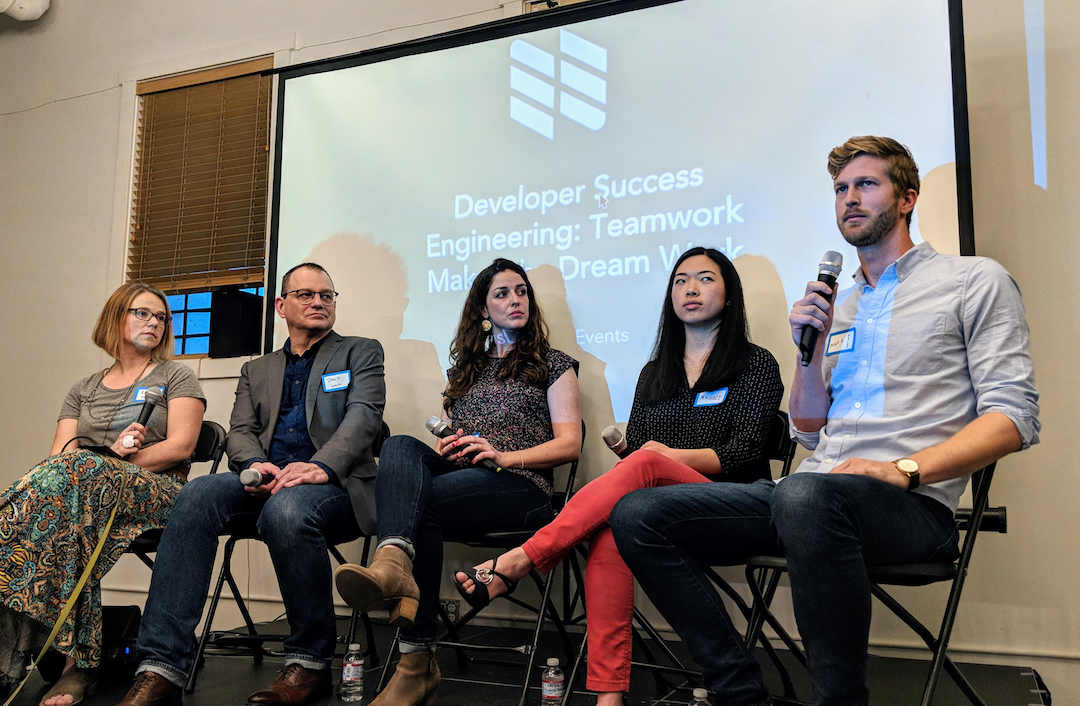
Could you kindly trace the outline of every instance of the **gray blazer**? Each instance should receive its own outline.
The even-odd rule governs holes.
[[[313,362],[306,390],[306,416],[309,434],[317,451],[311,460],[320,462],[332,469],[349,495],[360,528],[364,534],[371,535],[377,530],[374,492],[377,467],[370,448],[381,431],[385,394],[382,346],[377,340],[351,336],[343,337],[332,331],[326,337]],[[237,473],[252,458],[266,459],[279,416],[286,363],[283,348],[243,365],[225,443],[231,469]],[[350,370],[351,378],[347,388],[332,392],[323,391],[322,375]]]

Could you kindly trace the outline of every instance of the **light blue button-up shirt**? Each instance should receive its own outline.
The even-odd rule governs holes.
[[[906,457],[949,438],[980,415],[999,411],[1014,421],[1025,447],[1038,442],[1038,399],[1029,347],[1029,333],[1018,286],[1002,265],[988,258],[940,255],[927,243],[921,243],[887,267],[874,288],[867,284],[861,269],[854,274],[855,286],[839,293],[822,368],[832,401],[826,426],[815,434],[791,429],[795,438],[814,453],[800,465],[796,472],[828,472],[849,457],[889,462]],[[968,479],[964,477],[922,486],[915,491],[933,497],[955,511]]]

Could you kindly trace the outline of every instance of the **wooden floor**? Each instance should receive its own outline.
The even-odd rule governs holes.
[[[221,652],[207,656],[195,693],[184,698],[184,706],[244,706],[248,694],[272,683],[282,662],[281,657],[268,656],[257,666],[250,655]],[[440,649],[438,656],[444,679],[436,702],[441,706],[517,706],[519,689],[493,684],[505,680],[521,680],[521,670],[471,663],[462,668],[452,649]],[[1027,706],[1050,703],[1049,695],[1038,693],[1036,678],[1030,669],[981,665],[961,665],[966,675],[989,706]],[[928,662],[871,656],[869,664],[870,706],[895,706],[919,703],[928,667]],[[687,704],[690,700],[689,690],[672,691],[657,684],[652,674],[635,670],[627,705],[640,706],[659,704]],[[121,700],[131,682],[127,677],[114,675],[103,677],[95,695],[82,702],[87,706],[112,706]],[[528,631],[499,628],[472,628],[463,639],[470,641],[494,641],[512,645],[529,641]],[[935,706],[964,706],[969,703],[948,677],[943,677],[934,702]],[[35,674],[11,706],[35,706],[47,688]],[[810,696],[809,682],[793,658],[784,651],[780,655],[789,666],[797,696],[804,700]],[[545,633],[540,650],[540,663],[550,656],[558,656],[566,664],[562,646],[553,633]],[[365,677],[365,703],[371,702],[382,668],[371,668],[370,659]],[[380,656],[385,655],[393,634],[392,628],[376,625],[375,637]],[[762,658],[767,683],[774,694],[783,693],[776,670]],[[596,700],[582,690],[573,696],[573,706],[591,706]],[[539,670],[533,676],[529,704],[539,704]],[[680,643],[672,643],[672,649],[681,659],[687,659]],[[333,697],[318,702],[319,706],[344,703]],[[278,623],[266,630],[279,633],[284,627]],[[340,661],[334,661],[335,679],[340,673]],[[280,644],[267,644],[267,649],[280,649]],[[462,679],[474,679],[484,683],[468,683]],[[583,690],[583,675],[576,686]]]

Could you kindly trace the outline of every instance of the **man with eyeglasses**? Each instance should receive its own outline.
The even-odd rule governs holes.
[[[225,446],[232,471],[257,470],[263,477],[258,487],[245,487],[234,474],[214,474],[193,479],[179,494],[162,538],[138,641],[141,663],[134,683],[120,706],[173,706],[182,703],[182,688],[195,666],[194,630],[203,611],[220,533],[254,528],[270,550],[292,634],[284,641],[285,665],[272,686],[249,695],[248,704],[301,705],[330,695],[332,682],[329,668],[337,641],[328,546],[375,532],[374,484],[377,468],[370,449],[381,430],[385,395],[382,346],[373,339],[341,336],[334,332],[337,293],[327,272],[315,263],[303,263],[285,273],[275,307],[290,333],[282,349],[243,365]]]

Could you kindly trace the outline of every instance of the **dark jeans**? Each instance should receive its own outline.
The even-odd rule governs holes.
[[[221,531],[257,528],[260,538],[268,545],[292,631],[284,645],[286,664],[297,663],[309,668],[326,668],[332,659],[337,639],[328,546],[356,539],[360,534],[347,492],[336,484],[294,486],[265,499],[250,496],[233,472],[193,478],[177,496],[161,541],[137,643],[143,670],[155,671],[178,685],[184,682],[192,667],[196,643],[194,633],[205,603]]]
[[[480,468],[461,468],[447,461],[422,441],[408,436],[394,436],[386,441],[381,449],[376,487],[379,542],[394,537],[409,542],[414,550],[413,573],[420,590],[420,605],[415,623],[400,633],[405,642],[421,643],[433,641],[436,635],[443,557],[443,542],[466,540],[491,532],[537,529],[551,521],[553,514],[548,496],[528,479],[507,471],[496,474]]]
[[[756,660],[745,650],[716,590],[702,571],[702,566],[736,564],[749,555],[782,553],[787,557],[796,619],[808,654],[814,706],[867,704],[866,663],[871,607],[867,565],[947,560],[958,556],[956,525],[947,507],[917,493],[908,493],[873,478],[835,474],[797,473],[777,485],[765,480],[747,486],[724,483],[686,485],[636,491],[622,498],[609,519],[619,550],[647,594],[682,639],[704,674],[707,687],[719,694],[724,704],[759,705],[768,698]]]

